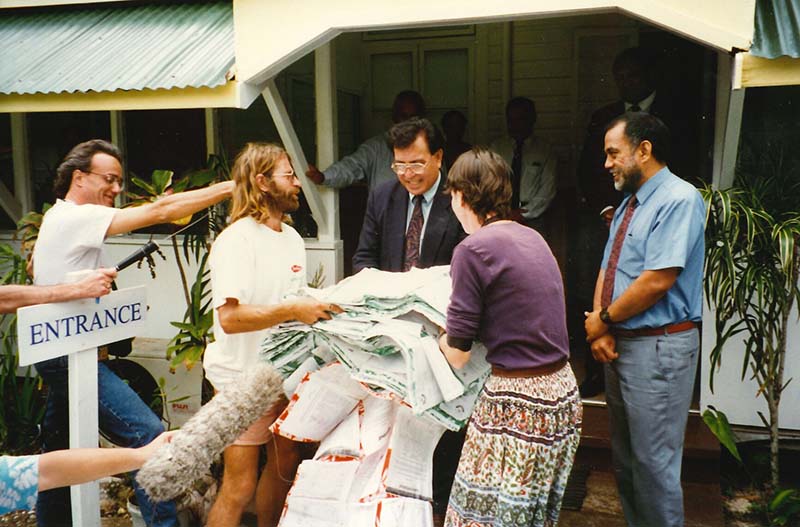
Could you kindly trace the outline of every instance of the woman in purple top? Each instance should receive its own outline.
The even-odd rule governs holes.
[[[467,432],[446,515],[445,527],[476,526],[548,526],[557,524],[563,494],[579,442],[582,408],[573,372],[568,363],[568,343],[563,286],[560,271],[548,246],[538,232],[509,220],[511,189],[508,164],[498,155],[488,150],[474,149],[460,156],[448,174],[447,189],[451,193],[453,210],[468,236],[454,249],[451,266],[453,289],[447,314],[447,331],[440,336],[439,345],[451,366],[461,369],[468,361],[473,340],[480,340],[487,348],[492,371],[478,399]]]

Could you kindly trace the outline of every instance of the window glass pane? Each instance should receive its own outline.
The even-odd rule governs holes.
[[[222,109],[218,112],[222,149],[228,160],[229,165],[233,165],[235,157],[247,142],[262,141],[283,144],[263,98],[259,97],[246,109]],[[305,196],[301,191],[300,208],[292,215],[294,226],[301,236],[312,238],[317,237],[317,226],[312,216]],[[312,90],[310,100],[302,96],[307,90],[300,89],[292,100],[292,104],[289,109],[290,115],[295,115],[298,108],[312,108],[311,112],[304,116],[305,123],[301,128],[307,132],[314,129],[314,103]],[[302,144],[309,162],[314,162],[315,157],[309,149],[314,147],[313,143],[310,145]],[[309,134],[305,132],[304,137],[300,137],[302,143],[304,139],[308,142]],[[298,119],[293,118],[293,125],[298,128]],[[285,102],[289,99],[284,94],[284,90],[280,90]],[[302,88],[303,83],[295,83]],[[311,139],[315,137],[312,132]],[[279,82],[279,87],[284,84]]]
[[[231,165],[236,155],[247,142],[258,141],[275,142],[280,143],[280,138],[264,101],[263,97],[257,97],[248,109],[232,109],[226,108],[218,110],[218,119],[223,150]]]
[[[467,49],[428,50],[424,52],[423,77],[423,92],[427,105],[430,109],[441,108],[464,108],[468,107],[469,67]]]
[[[44,203],[53,203],[55,199],[51,191],[57,168],[64,157],[76,144],[92,139],[101,139],[110,140],[110,119],[109,112],[81,112],[31,113],[27,115],[29,139],[31,171],[33,180],[34,208],[40,211]]]
[[[206,145],[204,109],[192,109],[190,110],[162,110],[128,111],[124,113],[124,119],[126,135],[126,163],[128,173],[149,182],[154,169],[172,170],[178,178],[187,173],[204,167],[206,162]]]
[[[372,95],[372,110],[390,112],[395,95],[402,90],[414,89],[413,76],[413,56],[411,52],[377,54],[371,55]]]

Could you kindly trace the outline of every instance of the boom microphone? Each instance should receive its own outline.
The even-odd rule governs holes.
[[[116,271],[120,271],[141,260],[156,251],[159,247],[157,243],[153,241],[149,241],[149,242],[121,261],[115,266]]]
[[[162,446],[138,472],[136,479],[148,495],[156,501],[164,501],[172,499],[189,489],[194,481],[204,475],[215,458],[268,410],[283,397],[283,380],[274,368],[266,364],[260,364],[243,373],[233,382],[227,385],[208,403],[201,408],[181,429],[168,444]]]

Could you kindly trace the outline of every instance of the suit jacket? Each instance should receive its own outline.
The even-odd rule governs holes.
[[[409,201],[408,191],[396,179],[381,184],[372,190],[369,196],[364,220],[358,246],[353,257],[353,271],[357,272],[364,268],[371,267],[386,271],[402,271],[404,255],[404,242]],[[442,177],[439,187],[430,209],[424,233],[418,267],[423,268],[439,265],[449,265],[454,248],[466,235],[451,208],[449,195],[443,193],[446,178]]]
[[[618,206],[624,194],[614,189],[612,177],[604,167],[605,158],[604,147],[604,135],[605,127],[614,119],[624,113],[625,109],[624,102],[620,100],[597,110],[592,114],[586,134],[578,168],[578,182],[583,203],[588,213],[596,216],[606,205]],[[674,113],[656,91],[656,96],[648,112],[660,119],[671,129],[673,140],[673,152],[676,151],[675,139],[677,132],[672,125],[674,118]],[[670,169],[679,169],[674,162],[669,162]]]

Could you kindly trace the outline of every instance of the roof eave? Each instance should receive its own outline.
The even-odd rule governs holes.
[[[750,53],[740,53],[741,58],[737,63],[738,70],[735,74],[739,80],[737,87],[745,88],[793,85],[800,85],[800,58],[794,58],[786,56],[775,58],[767,58],[755,56]]]
[[[111,92],[12,94],[0,94],[0,112],[43,112],[172,109],[205,108],[247,108],[259,94],[259,90],[251,85],[233,80],[215,88],[203,87],[195,87],[150,90],[118,90]]]

